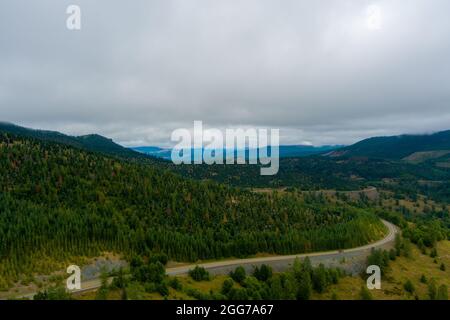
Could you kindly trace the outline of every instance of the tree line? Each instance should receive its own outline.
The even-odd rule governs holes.
[[[156,253],[165,253],[171,260],[192,261],[230,257],[243,257],[260,252],[287,254],[354,247],[379,238],[385,229],[375,215],[347,205],[334,206],[304,202],[294,195],[272,194],[257,194],[209,181],[194,181],[152,165],[121,160],[77,149],[66,145],[0,134],[0,286],[7,286],[21,275],[53,271],[61,263],[77,256],[94,256],[103,251],[122,252],[127,258],[137,254],[147,258]]]

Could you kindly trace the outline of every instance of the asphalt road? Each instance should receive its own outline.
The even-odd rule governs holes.
[[[221,274],[227,274],[238,266],[243,266],[249,273],[256,266],[264,264],[269,265],[277,272],[283,271],[289,268],[297,258],[302,259],[309,257],[313,266],[322,263],[327,266],[338,266],[351,273],[357,273],[361,271],[361,267],[364,265],[365,259],[373,248],[379,248],[386,249],[392,247],[394,244],[396,234],[399,232],[396,226],[386,221],[382,220],[388,229],[388,233],[385,238],[367,245],[351,249],[312,253],[282,256],[277,256],[243,259],[226,260],[200,264],[193,264],[170,268],[166,268],[166,274],[171,276],[178,275],[185,275],[196,266],[202,267],[212,274],[216,275]],[[73,293],[80,293],[97,289],[102,285],[100,279],[95,279],[82,282],[80,290],[71,291]],[[20,298],[32,298],[35,293],[24,295]]]
[[[263,264],[271,265],[277,271],[282,271],[288,268],[297,258],[302,259],[309,257],[313,265],[329,261],[335,261],[354,260],[356,256],[365,258],[370,252],[372,248],[387,248],[393,245],[395,240],[395,236],[398,232],[398,228],[394,225],[386,221],[382,220],[388,229],[388,233],[385,238],[373,243],[363,246],[351,249],[312,253],[292,255],[267,257],[244,259],[227,260],[201,264],[194,264],[165,269],[168,275],[185,275],[197,265],[204,268],[213,274],[227,274],[238,266],[243,266],[247,271],[252,270],[254,266],[259,266]]]

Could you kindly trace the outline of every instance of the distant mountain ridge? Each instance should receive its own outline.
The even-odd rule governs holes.
[[[171,149],[167,148],[163,148],[152,146],[145,146],[143,147],[136,147],[130,148],[133,150],[140,153],[160,158],[168,160],[172,159],[171,158]]]
[[[375,137],[363,140],[350,146],[344,147],[330,152],[324,155],[331,157],[361,157],[378,158],[396,160],[404,159],[408,161],[408,157],[415,158],[414,154],[419,154],[428,153],[432,158],[434,152],[434,156],[446,155],[446,151],[450,150],[450,130],[430,134],[418,135],[403,135],[397,136]]]
[[[279,147],[279,154],[281,158],[292,157],[303,157],[307,156],[320,154],[341,148],[343,146],[320,146],[320,147],[305,145],[287,145]],[[152,146],[146,147],[136,147],[131,149],[145,154],[164,159],[168,160],[172,159],[171,158],[172,149],[168,148],[163,148]],[[250,150],[246,149],[246,159],[248,159]],[[193,156],[194,149],[191,149],[191,153]],[[222,151],[226,154],[226,148]],[[235,149],[235,155],[237,152]]]
[[[403,160],[417,163],[432,160],[446,160],[440,164],[446,167],[450,157],[450,130],[430,134],[377,137],[366,139],[349,146],[323,146],[319,147],[304,145],[290,145],[280,146],[280,158],[290,158],[322,155],[331,158],[342,158],[361,157],[395,160]],[[80,136],[74,136],[66,135],[56,131],[38,130],[22,127],[8,122],[0,122],[0,132],[4,132],[45,141],[61,143],[89,151],[127,158],[154,158],[170,160],[172,149],[151,146],[145,147],[126,148],[116,143],[111,139],[95,134]],[[246,157],[248,157],[248,149]]]
[[[155,156],[145,154],[141,152],[170,152],[172,150],[154,147],[145,148],[137,152],[118,145],[111,140],[98,135],[74,137],[51,131],[33,130],[10,124],[0,123],[0,135],[5,132],[11,135],[11,139],[22,136],[46,142],[59,143],[85,150],[112,156],[134,163],[151,164],[158,170],[169,171],[194,180],[209,180],[237,187],[252,188],[297,188],[305,190],[333,189],[338,190],[355,190],[374,186],[398,192],[409,192],[412,188],[439,201],[450,201],[450,151],[448,140],[449,131],[428,135],[371,138],[347,147],[306,156],[282,156],[280,160],[280,170],[276,176],[260,176],[260,165],[227,166],[223,165],[175,165],[171,162]],[[312,146],[287,146],[288,148],[311,150]],[[280,148],[282,155],[293,154],[284,151]]]
[[[84,150],[103,153],[109,155],[127,158],[137,158],[144,157],[143,154],[121,146],[112,140],[97,134],[93,134],[81,136],[69,136],[55,131],[39,130],[22,127],[11,123],[4,122],[0,122],[0,132],[10,133],[15,135],[27,137],[45,141],[55,142],[69,145]]]

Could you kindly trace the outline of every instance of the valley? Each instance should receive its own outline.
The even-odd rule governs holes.
[[[38,288],[38,297],[54,297],[67,298],[63,292],[51,288],[64,280],[64,273],[54,273],[73,263],[85,263],[107,251],[125,262],[121,267],[103,271],[100,277],[98,268],[95,278],[85,278],[85,290],[72,296],[105,298],[116,290],[137,297],[183,297],[187,292],[172,293],[172,285],[176,288],[177,277],[184,277],[199,266],[212,281],[225,281],[228,274],[240,266],[248,274],[261,267],[271,271],[277,281],[292,277],[292,268],[311,268],[311,280],[317,272],[327,274],[335,280],[328,280],[324,293],[318,286],[307,299],[359,298],[359,289],[349,289],[350,295],[339,293],[351,284],[355,288],[361,284],[360,274],[372,254],[372,248],[389,251],[397,245],[395,224],[400,230],[405,248],[413,247],[428,253],[438,248],[445,268],[446,246],[450,225],[448,195],[449,171],[441,164],[449,154],[441,152],[407,150],[414,156],[395,159],[349,156],[354,147],[344,147],[346,156],[338,156],[329,154],[281,158],[279,174],[273,177],[260,177],[258,166],[214,166],[174,165],[168,162],[126,149],[105,138],[93,135],[75,138],[56,133],[6,126],[0,133],[0,281],[1,297],[31,298],[36,293],[22,293],[19,284],[32,284],[30,288]],[[245,284],[224,296],[249,295],[275,297],[275,283],[260,280],[255,293]],[[399,258],[388,265],[392,273],[387,292],[398,292],[388,297],[409,298],[395,289],[402,277],[394,271],[404,258]],[[415,249],[396,249],[398,255],[418,264],[417,268],[431,268]],[[209,293],[194,289],[188,291],[188,297],[205,298]],[[303,277],[289,284],[292,290],[301,290]],[[312,266],[297,265],[296,258],[306,259]],[[447,275],[436,273],[436,282],[446,284],[441,278]],[[420,299],[426,296],[421,288],[417,293]],[[374,293],[375,299],[386,296]]]

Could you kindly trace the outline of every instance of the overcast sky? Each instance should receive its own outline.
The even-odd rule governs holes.
[[[282,144],[312,143],[317,144],[348,144],[369,136],[439,131],[450,128],[450,1],[446,0],[176,0],[71,0],[0,0],[0,119],[31,127],[56,130],[71,134],[99,133],[127,146],[146,145],[167,145],[172,131],[180,127],[193,128],[193,120],[202,120],[207,127],[255,127],[280,128]],[[79,5],[82,11],[80,32],[66,29],[66,7],[71,4]]]

